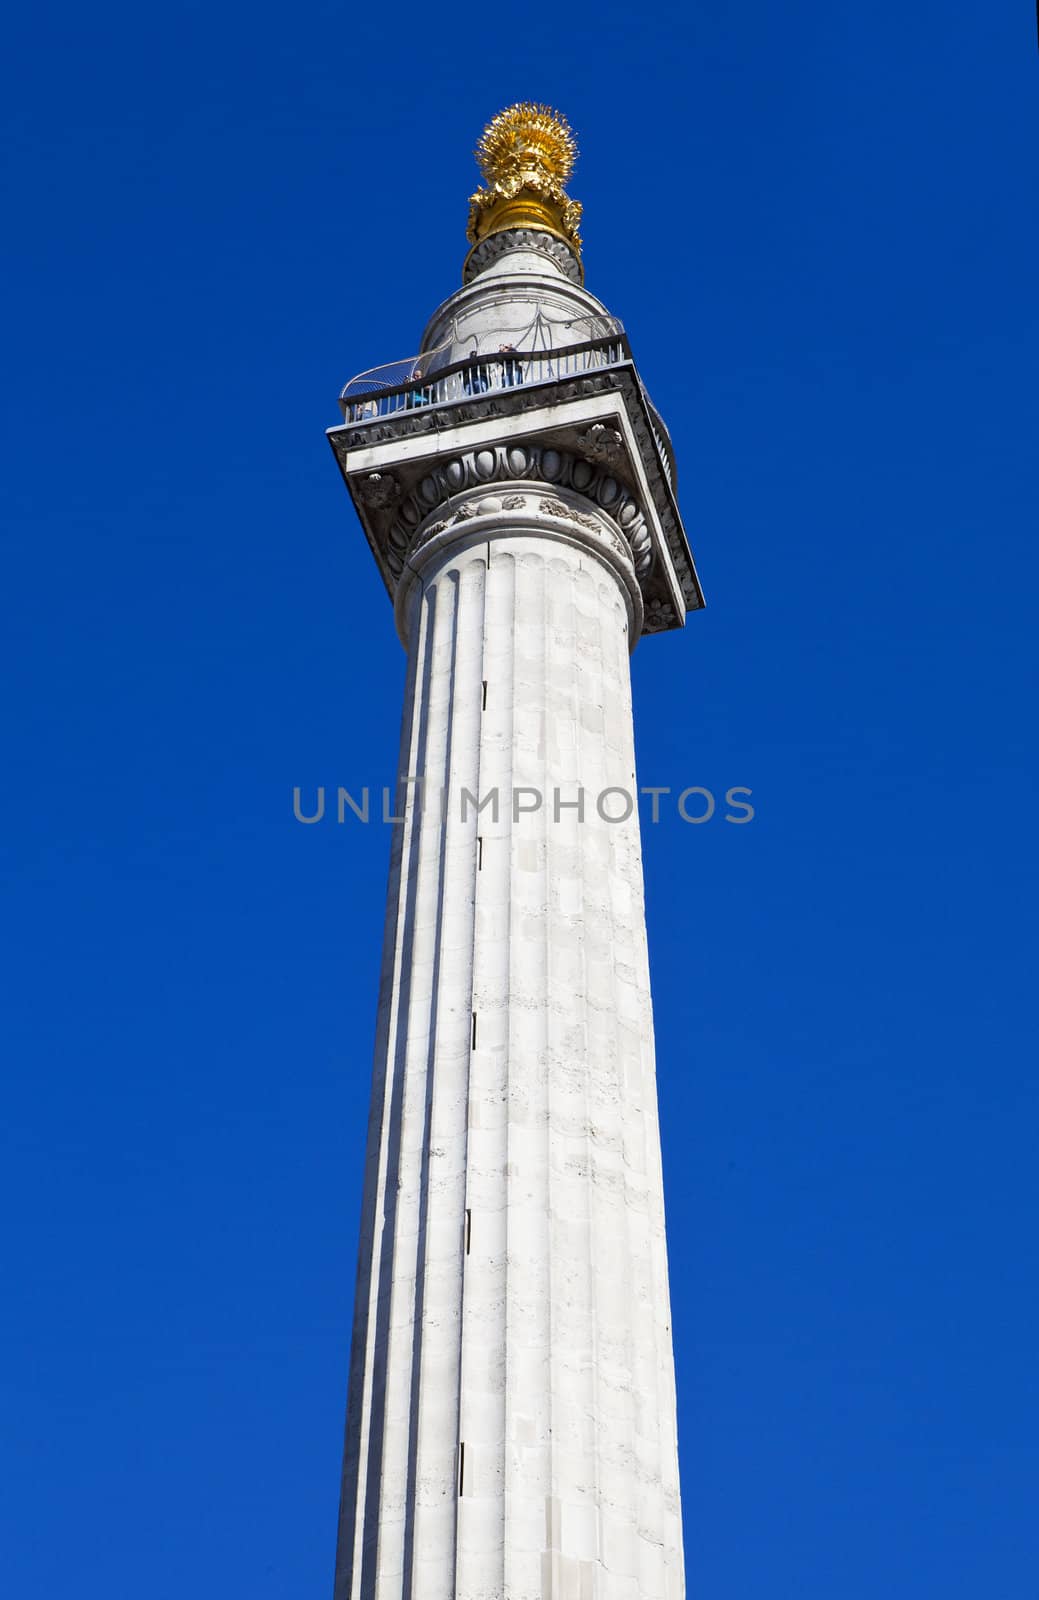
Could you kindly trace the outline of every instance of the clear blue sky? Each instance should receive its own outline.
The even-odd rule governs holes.
[[[644,642],[633,663],[641,780],[754,790],[752,825],[662,823],[644,836],[673,1279],[689,1590],[699,1600],[1035,1600],[1039,1581],[1037,1348],[1035,715],[1038,57],[1029,4],[697,0],[683,8],[216,4],[22,7],[5,28],[0,149],[12,259],[6,285],[3,822],[8,917],[0,1348],[3,1591],[14,1600],[301,1600],[330,1593],[350,1314],[388,838],[384,829],[294,823],[292,785],[383,783],[394,773],[403,667],[387,601],[322,435],[353,372],[414,351],[428,313],[459,281],[474,142],[486,118],[515,98],[546,99],[568,113],[583,147],[572,190],[586,204],[587,282],[621,318],[678,449],[681,499],[710,605],[684,632]]]

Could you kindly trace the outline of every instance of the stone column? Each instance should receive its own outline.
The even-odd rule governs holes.
[[[683,1591],[674,1386],[628,657],[643,620],[630,538],[594,498],[523,479],[462,491],[432,509],[411,539],[395,602],[409,661],[400,762],[403,784],[391,864],[351,1368],[336,1600],[677,1600]]]

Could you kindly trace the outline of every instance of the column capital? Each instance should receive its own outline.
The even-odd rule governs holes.
[[[608,512],[590,495],[556,483],[530,479],[490,483],[475,483],[436,506],[413,533],[395,595],[395,613],[399,637],[405,645],[410,636],[409,613],[414,598],[438,566],[466,548],[487,548],[490,559],[516,539],[543,539],[581,548],[613,574],[622,590],[627,611],[630,648],[634,649],[643,628],[644,608],[637,570],[645,564],[650,553],[643,523],[638,539],[618,520],[634,503],[617,499]]]
[[[486,357],[349,405],[347,422],[328,431],[329,440],[388,591],[393,597],[421,528],[461,513],[452,498],[476,489],[487,499],[506,490],[544,499],[557,495],[569,511],[598,518],[600,511],[626,544],[640,594],[641,632],[658,632],[684,625],[686,611],[702,608],[703,596],[674,495],[674,468],[666,429],[648,400],[622,336],[592,341],[576,355],[516,352]],[[585,502],[580,510],[569,502],[570,492]]]

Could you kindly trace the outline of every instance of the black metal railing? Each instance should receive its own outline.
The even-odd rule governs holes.
[[[492,391],[501,391],[582,376],[630,361],[630,348],[622,330],[605,336],[556,349],[531,351],[498,351],[473,354],[435,371],[430,369],[442,352],[437,351],[362,373],[345,386],[338,399],[345,423],[355,424],[372,422],[402,413],[480,397]],[[643,388],[650,424],[665,475],[674,490],[673,451],[665,425]]]
[[[397,368],[411,364],[414,370],[399,378],[393,368],[376,369],[351,381],[340,394],[340,405],[345,422],[361,423],[387,417],[405,411],[477,398],[493,390],[498,391],[579,376],[631,360],[625,337],[613,335],[557,349],[532,351],[498,351],[472,355],[434,372],[422,371],[420,357],[413,363],[396,363]],[[389,385],[378,382],[379,377],[391,374],[398,380]]]

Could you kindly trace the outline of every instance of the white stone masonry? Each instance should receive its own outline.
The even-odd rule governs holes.
[[[409,662],[400,758],[401,775],[424,777],[422,794],[412,785],[393,839],[352,1355],[336,1600],[681,1600],[683,1583],[672,1347],[628,654],[638,620],[620,562],[572,519],[528,516],[521,509],[478,514],[411,556],[404,620]]]

